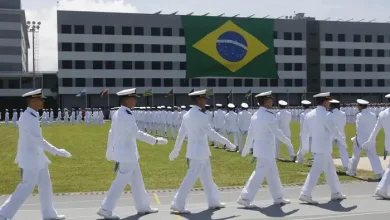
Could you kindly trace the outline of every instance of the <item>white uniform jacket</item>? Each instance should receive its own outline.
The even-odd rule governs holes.
[[[380,113],[376,122],[376,124],[368,140],[368,142],[376,143],[376,137],[380,130],[383,128],[385,133],[385,145],[386,151],[390,152],[390,108],[388,108],[380,112]]]
[[[285,109],[282,109],[281,111],[276,114],[277,123],[279,128],[283,133],[285,135],[288,137],[291,137],[290,125],[291,119],[291,112]]]

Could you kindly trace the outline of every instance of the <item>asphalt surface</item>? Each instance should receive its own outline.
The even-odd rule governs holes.
[[[342,185],[343,193],[349,197],[345,200],[340,202],[330,202],[330,194],[328,186],[325,185],[317,186],[313,193],[313,199],[319,201],[320,205],[311,205],[303,204],[297,199],[300,193],[301,187],[285,187],[286,198],[291,199],[292,203],[284,206],[273,205],[267,188],[261,188],[257,194],[254,204],[259,207],[252,209],[244,209],[235,203],[241,191],[240,189],[225,190],[221,191],[221,201],[226,203],[227,207],[223,209],[214,211],[207,210],[207,206],[206,199],[202,191],[191,192],[186,205],[193,214],[181,215],[171,214],[170,204],[175,192],[158,192],[149,194],[151,202],[154,207],[159,209],[159,213],[142,216],[137,216],[134,207],[133,201],[130,194],[123,194],[117,205],[115,210],[115,214],[120,215],[123,220],[134,220],[138,219],[147,220],[153,220],[157,219],[162,220],[206,220],[210,219],[221,220],[226,220],[230,219],[237,220],[274,219],[282,218],[291,220],[295,219],[304,220],[330,219],[359,220],[370,218],[377,220],[388,220],[390,217],[390,201],[380,200],[373,196],[377,183],[349,183]],[[105,195],[63,195],[54,197],[57,213],[66,215],[67,219],[78,220],[91,220],[102,219],[95,215]],[[41,220],[39,196],[31,196],[24,204],[13,220]],[[8,197],[2,196],[0,199],[1,204]]]

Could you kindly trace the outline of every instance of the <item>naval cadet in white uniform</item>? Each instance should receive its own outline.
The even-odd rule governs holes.
[[[333,148],[332,144],[333,138],[340,142],[344,146],[346,146],[345,138],[338,130],[334,124],[331,115],[332,113],[328,111],[330,103],[330,92],[315,94],[314,96],[317,106],[317,108],[306,114],[302,129],[302,148],[303,154],[308,152],[310,148],[309,145],[309,138],[312,137],[311,152],[313,153],[314,159],[312,166],[302,189],[299,200],[312,204],[317,204],[318,202],[313,200],[311,195],[314,188],[315,187],[322,172],[324,172],[328,184],[331,190],[331,200],[341,200],[346,198],[346,196],[340,193],[341,189],[339,179],[337,175],[335,166],[333,162],[332,153]]]
[[[53,205],[53,194],[51,181],[48,166],[50,162],[44,152],[45,150],[53,155],[65,157],[71,157],[70,153],[63,149],[58,149],[43,138],[39,120],[39,115],[38,111],[43,108],[45,101],[43,100],[47,97],[43,96],[42,89],[38,89],[22,95],[27,101],[27,108],[22,116],[20,117],[18,130],[19,132],[18,149],[15,161],[20,167],[22,180],[18,185],[14,192],[5,202],[0,208],[0,220],[12,219],[24,202],[33,191],[37,184],[38,188],[41,205],[42,218],[45,220],[61,220],[66,218],[62,215],[58,215]]]
[[[286,108],[288,104],[286,101],[282,100],[281,99],[278,103],[281,110],[276,114],[276,120],[278,127],[283,133],[286,136],[290,139],[291,137],[290,125],[291,119],[291,112],[286,109]],[[294,161],[296,160],[295,152],[291,144],[291,146],[287,146],[287,147],[289,154],[291,160]],[[274,157],[279,158],[280,150],[280,142],[279,140],[275,140],[275,149],[276,153]]]
[[[213,181],[210,159],[211,154],[208,143],[208,136],[215,141],[224,144],[229,150],[233,150],[237,147],[227,139],[215,131],[208,122],[208,117],[204,110],[207,100],[207,90],[202,90],[198,91],[195,91],[189,94],[195,105],[186,113],[184,114],[175,145],[173,150],[169,156],[170,161],[175,159],[179,154],[185,136],[188,136],[187,150],[186,155],[188,167],[188,171],[171,204],[171,209],[177,212],[184,214],[190,213],[186,208],[186,198],[199,177],[207,197],[209,209],[215,209],[224,208],[225,204],[221,203],[217,185]]]
[[[343,112],[339,110],[340,106],[340,102],[336,99],[332,99],[331,101],[330,99],[330,111],[333,113],[330,115],[333,120],[334,125],[338,128],[339,132],[345,137],[345,131],[346,119],[346,114]],[[345,169],[349,168],[348,167],[349,161],[349,156],[347,150],[347,146],[342,146],[341,143],[336,140],[335,139],[335,144],[336,144],[338,148],[341,161],[344,168]]]
[[[241,104],[242,110],[238,115],[238,127],[239,131],[238,136],[238,145],[239,149],[238,151],[241,155],[243,148],[243,144],[244,136],[246,136],[248,131],[252,115],[248,110],[248,105],[247,103],[243,103]]]
[[[137,139],[152,145],[156,144],[163,145],[167,144],[167,140],[161,137],[156,138],[138,129],[134,116],[130,109],[134,108],[136,105],[138,95],[136,93],[136,88],[123,90],[117,93],[120,99],[121,107],[113,114],[111,128],[109,132],[106,156],[108,160],[116,160],[115,171],[118,171],[116,178],[112,184],[97,214],[107,219],[118,219],[120,218],[112,213],[118,200],[127,184],[131,184],[132,193],[136,209],[138,214],[141,215],[158,212],[158,209],[152,208],[145,188],[141,171],[138,161],[139,159],[139,155],[136,143]]]
[[[255,170],[250,177],[243,189],[237,203],[247,208],[254,207],[250,204],[254,199],[257,192],[265,178],[267,181],[270,192],[275,204],[290,204],[289,200],[284,199],[284,195],[281,181],[279,175],[275,157],[275,137],[287,145],[287,146],[292,148],[292,144],[290,139],[284,135],[277,125],[275,114],[269,110],[272,106],[273,102],[272,91],[261,93],[255,96],[258,100],[260,107],[256,113],[252,116],[244,149],[243,148],[242,155],[244,157],[250,153],[251,148],[253,148],[253,157],[257,159],[257,164]]]
[[[300,140],[301,138],[302,136],[302,130],[304,119],[307,113],[311,111],[311,102],[307,100],[302,100],[301,103],[304,110],[300,115]],[[297,158],[296,163],[303,163],[304,155],[301,151],[302,147],[302,140],[301,140],[300,141],[300,146],[299,150],[297,154]],[[311,136],[309,139],[309,146],[310,148],[311,140]]]

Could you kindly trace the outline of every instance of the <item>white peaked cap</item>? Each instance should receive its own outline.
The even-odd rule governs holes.
[[[222,104],[216,104],[217,107],[222,107]]]
[[[150,109],[149,105],[148,107],[145,108]]]
[[[22,95],[22,97],[26,97],[39,98],[47,98],[43,95],[42,90],[43,89],[36,89],[38,90],[34,90],[26,93]]]
[[[311,102],[307,100],[303,100],[302,99],[301,104],[306,105],[310,105],[311,103]]]
[[[234,108],[236,106],[234,104],[230,103],[228,105],[229,108]]]
[[[184,106],[179,107],[182,108],[186,108],[186,106],[182,105]]]
[[[191,96],[207,96],[207,89],[203,89],[205,90],[200,90],[192,92],[187,95]]]
[[[278,104],[282,106],[286,106],[289,104],[287,102],[283,100],[279,100],[278,103]]]
[[[242,103],[241,106],[243,108],[248,108],[249,107],[247,103]]]
[[[363,105],[367,105],[370,103],[368,101],[361,99],[357,99],[357,103]]]
[[[271,96],[272,95],[272,91],[268,91],[266,92],[260,93],[255,96],[256,97],[264,97]]]
[[[386,98],[390,98],[390,94],[388,94],[384,97]]]
[[[204,106],[208,107],[211,106],[207,104]]]
[[[338,104],[341,102],[335,99],[333,99],[329,101],[331,102],[329,103]]]
[[[329,97],[330,96],[330,92],[326,92],[324,93],[320,93],[313,96],[314,98]]]
[[[136,88],[131,88],[133,89],[127,89],[120,91],[117,93],[115,94],[118,96],[134,96],[138,97],[138,95],[136,93]]]
[[[158,105],[157,109],[161,109],[160,105],[159,107]]]

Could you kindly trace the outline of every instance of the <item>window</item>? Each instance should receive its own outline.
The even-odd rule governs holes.
[[[129,87],[133,86],[133,79],[131,78],[123,78],[123,87]]]
[[[103,44],[99,43],[93,43],[93,52],[103,52]]]
[[[273,31],[273,39],[278,39],[278,32],[277,31]]]
[[[334,86],[334,82],[333,79],[326,79],[325,82],[325,86],[328,87],[333,87]]]
[[[362,85],[362,84],[361,81],[362,83],[361,79],[354,79],[354,87],[361,87]]]
[[[333,64],[325,64],[325,71],[333,71]]]
[[[102,34],[102,26],[92,26],[92,34],[98,35],[96,34]]]
[[[62,52],[63,51],[72,51],[72,43],[61,43]]]
[[[278,48],[276,47],[274,47],[274,54],[277,55],[278,55]]]
[[[234,87],[242,87],[242,79],[234,79],[233,84],[234,82]]]
[[[244,79],[244,83],[245,87],[252,87],[253,85],[253,79]]]
[[[284,70],[287,71],[292,71],[292,63],[284,63]]]
[[[161,32],[160,30],[162,29],[156,27],[152,27],[151,30],[151,36],[159,36],[161,35],[160,31]]]
[[[360,57],[361,55],[361,49],[354,49],[354,56],[356,57]]]
[[[294,79],[295,85],[295,87],[303,87],[303,80],[301,79]]]
[[[385,51],[383,50],[377,50],[377,56],[380,57],[384,57],[385,55]]]
[[[163,69],[166,70],[172,70],[173,68],[173,62],[163,62]]]
[[[144,44],[135,44],[134,47],[134,51],[137,53],[143,53],[144,51]]]
[[[365,35],[365,42],[372,42],[372,35]]]
[[[161,62],[157,61],[152,61],[151,66],[152,64],[152,70],[161,70]]]
[[[75,69],[85,69],[85,61],[83,60],[76,60],[75,63]]]
[[[115,34],[115,30],[114,26],[105,26],[105,35],[114,35]]]
[[[62,86],[65,87],[72,87],[73,85],[73,79],[71,78],[62,78]]]
[[[333,49],[331,48],[326,48],[325,51],[325,56],[333,56]]]
[[[86,85],[86,79],[84,78],[75,78],[75,87],[85,87]]]
[[[218,86],[221,87],[227,87],[227,79],[218,79]]]
[[[353,40],[353,42],[361,42],[361,35],[354,35]]]
[[[380,72],[385,72],[385,65],[383,64],[378,64],[377,67],[377,71]]]
[[[115,52],[115,44],[110,43],[106,43],[108,44],[105,44],[105,52]]]
[[[268,79],[260,79],[259,82],[260,87],[268,87]]]
[[[116,85],[115,78],[106,78],[106,87],[115,87]]]
[[[303,64],[301,63],[295,63],[294,66],[294,71],[303,71]]]
[[[344,49],[338,49],[338,56],[346,56],[346,50]]]
[[[279,86],[278,83],[278,79],[270,79],[270,86],[273,87],[278,87]]]
[[[74,28],[74,33],[77,34],[84,34],[84,25],[75,25]]]
[[[338,34],[338,41],[341,42],[345,42],[345,34]]]
[[[354,72],[361,72],[362,71],[362,67],[361,64],[354,64]]]
[[[365,49],[365,56],[368,57],[372,57],[373,54],[371,49]]]
[[[195,79],[191,79],[191,85],[194,87],[200,87],[200,79],[193,78]]]
[[[132,52],[132,44],[122,44],[122,52],[123,52],[127,53]]]
[[[173,87],[173,79],[171,78],[165,78],[164,80],[163,78],[164,86],[165,87]]]
[[[325,41],[333,41],[333,35],[331,34],[325,34]]]
[[[179,45],[179,52],[182,53],[186,53],[186,46],[184,45]]]
[[[179,28],[179,36],[184,36],[184,28]]]
[[[292,55],[292,48],[290,47],[285,47],[284,50],[284,55]]]
[[[172,45],[163,45],[163,53],[172,53]]]
[[[144,68],[144,62],[142,61],[135,61],[134,64],[135,62],[134,66],[135,64],[135,69],[138,70],[143,70]]]
[[[103,78],[93,78],[93,87],[103,87]]]
[[[156,44],[152,44],[151,47],[151,52],[154,53],[161,53],[161,45]]]
[[[189,80],[187,79],[180,79],[180,87],[188,87],[189,85]]]
[[[85,50],[85,44],[83,43],[75,43],[74,47],[75,45],[75,51],[80,52],[84,52]]]
[[[135,27],[134,30],[134,34],[139,36],[144,35],[144,31],[143,27]]]
[[[342,72],[346,71],[346,65],[344,64],[338,64],[338,71],[342,71]]]
[[[103,69],[103,61],[93,61],[93,69]]]
[[[293,85],[293,80],[291,79],[284,79],[284,86],[287,87],[292,87]]]
[[[303,49],[301,48],[294,48],[294,55],[303,55]]]
[[[71,25],[61,25],[61,33],[64,34],[71,34],[72,32],[72,30]]]
[[[105,69],[115,69],[115,61],[105,61]]]
[[[294,40],[298,41],[302,40],[302,33],[294,33]]]
[[[144,87],[145,86],[145,82],[144,78],[136,78],[135,81],[135,87]]]
[[[71,60],[62,60],[62,69],[73,69],[73,64]]]
[[[292,33],[290,32],[284,32],[284,38],[282,39],[287,40],[292,40]]]
[[[372,87],[373,85],[373,80],[371,79],[365,79],[365,86],[368,87]]]
[[[207,86],[210,87],[216,87],[216,79],[212,78],[208,78],[210,79],[207,79]]]
[[[365,64],[365,71],[368,72],[372,72],[373,70],[373,65],[371,64]]]
[[[131,35],[132,34],[132,30],[131,27],[127,26],[123,26],[122,29],[122,35]]]
[[[384,43],[384,35],[378,35],[377,38],[377,42],[380,43]]]
[[[338,86],[341,87],[346,87],[346,80],[344,79],[338,79]]]
[[[132,61],[123,61],[122,64],[122,69],[132,69]]]
[[[161,87],[161,78],[152,78],[152,87]]]
[[[180,70],[186,70],[186,62],[180,62],[180,68],[179,66]]]
[[[163,28],[163,36],[172,36],[172,28]]]
[[[383,79],[378,79],[377,82],[377,86],[380,87],[384,87],[385,85],[385,80]]]

